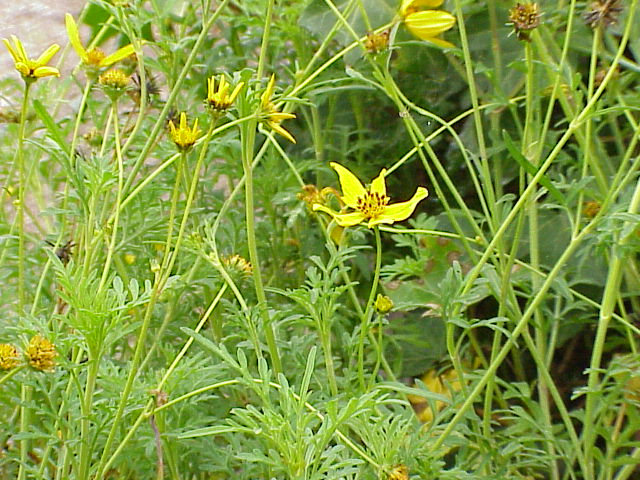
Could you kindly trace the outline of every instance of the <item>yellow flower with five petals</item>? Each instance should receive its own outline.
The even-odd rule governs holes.
[[[261,97],[261,109],[265,119],[266,124],[274,131],[293,143],[296,143],[295,138],[286,130],[280,124],[283,120],[296,118],[295,114],[283,112],[280,112],[271,101],[275,84],[275,75],[272,75],[266,89],[265,90]]]
[[[135,53],[134,47],[130,44],[117,50],[112,54],[107,56],[100,48],[93,47],[88,50],[84,47],[81,41],[78,28],[73,16],[67,13],[65,17],[66,28],[70,43],[84,64],[89,67],[95,69],[101,69],[110,66],[117,62],[126,58]]]
[[[364,223],[370,228],[380,224],[391,224],[395,222],[404,220],[411,216],[419,202],[428,196],[428,190],[423,187],[418,187],[412,198],[407,201],[393,204],[389,204],[389,198],[386,193],[386,186],[385,181],[386,169],[382,169],[378,177],[373,180],[369,188],[365,188],[357,177],[345,167],[332,161],[331,166],[338,174],[342,192],[341,200],[345,206],[355,211],[343,213],[337,212],[321,204],[313,204],[313,211],[322,211],[331,215],[339,226],[348,227]]]
[[[21,73],[24,79],[32,81],[47,76],[60,76],[60,72],[57,68],[46,65],[57,52],[60,47],[55,43],[48,48],[35,60],[29,59],[20,40],[13,34],[11,38],[13,46],[8,39],[3,39],[4,44],[13,58],[16,70]]]
[[[442,5],[443,0],[402,0],[400,11],[400,15],[409,31],[415,36],[424,40],[435,44],[442,47],[452,47],[452,44],[436,37],[439,35],[452,28],[455,23],[455,17],[446,11],[438,10],[423,9],[422,7],[432,8],[436,8]]]

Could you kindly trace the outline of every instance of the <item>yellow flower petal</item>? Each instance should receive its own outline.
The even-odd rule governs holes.
[[[271,98],[274,89],[275,81],[275,74],[272,75],[266,88],[261,97],[261,105],[262,109],[266,109],[270,106]]]
[[[426,40],[430,40],[434,37],[452,28],[455,23],[455,17],[449,13],[444,11],[428,10],[413,13],[407,16],[405,20],[405,24],[411,33],[419,38]]]
[[[12,40],[13,40],[18,57],[19,61],[25,62],[25,64],[28,60],[28,57],[22,43],[21,42],[15,35],[11,35]]]
[[[48,63],[57,52],[60,48],[58,44],[53,44],[44,51],[35,61],[36,64],[43,66]]]
[[[386,185],[384,180],[386,173],[386,169],[382,169],[378,177],[375,178],[372,182],[370,191],[373,193],[378,193],[382,196],[386,196]]]
[[[86,50],[82,44],[80,37],[78,28],[73,16],[68,13],[65,16],[65,20],[66,28],[70,43],[82,61],[86,63],[87,55]]]
[[[130,44],[109,55],[99,62],[99,67],[104,67],[109,66],[113,64],[130,56],[135,53],[135,48]]]
[[[348,227],[357,225],[361,223],[365,220],[365,216],[359,211],[342,214],[338,213],[327,207],[320,204],[313,204],[313,211],[322,211],[331,215],[338,225],[342,227]]]
[[[296,142],[295,138],[292,136],[293,135],[277,123],[276,122],[268,121],[267,123],[270,128],[291,142],[295,144]]]
[[[30,76],[31,72],[31,70],[28,65],[22,62],[16,62],[15,65],[16,70],[24,76]]]
[[[346,205],[351,208],[356,208],[358,203],[357,202],[358,198],[364,196],[367,191],[357,177],[349,170],[338,163],[333,162],[329,164],[338,174],[342,192],[343,194],[342,199],[345,204]]]
[[[279,122],[283,120],[296,118],[296,115],[291,113],[274,111],[274,112],[269,114],[269,120],[276,122]]]
[[[3,41],[5,45],[12,57],[15,63],[21,62],[23,60],[19,57],[18,53],[11,44],[8,39],[4,38]]]
[[[37,67],[33,72],[33,76],[37,78],[40,78],[48,76],[54,76],[59,77],[60,73],[58,69],[54,67],[47,66],[43,66],[41,67]]]
[[[443,4],[443,0],[404,0],[401,5],[400,11],[400,15],[404,18],[407,14],[410,9],[412,10],[419,7],[436,8]]]
[[[414,195],[410,200],[393,204],[386,206],[383,212],[379,217],[372,219],[369,223],[370,226],[383,223],[385,224],[389,224],[407,219],[408,217],[412,215],[418,203],[429,195],[426,188],[419,186]]]

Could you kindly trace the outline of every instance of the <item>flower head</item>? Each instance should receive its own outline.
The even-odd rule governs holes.
[[[31,366],[36,369],[43,371],[52,371],[55,366],[55,359],[58,355],[54,344],[52,344],[49,340],[38,335],[35,335],[30,341],[25,353]]]
[[[8,39],[3,39],[4,44],[13,58],[16,70],[20,72],[24,79],[32,81],[39,78],[49,76],[60,76],[60,72],[57,68],[46,65],[57,52],[60,47],[56,43],[50,46],[35,60],[29,59],[20,40],[13,34],[11,38],[13,46]]]
[[[590,27],[595,28],[602,24],[605,28],[618,22],[618,15],[623,11],[623,7],[620,4],[620,0],[596,0],[590,3],[590,10],[584,14],[585,21]]]
[[[367,37],[364,42],[364,46],[370,54],[377,54],[387,49],[389,42],[389,36],[390,34],[388,30],[386,30],[379,33],[371,32],[367,33]]]
[[[274,131],[293,143],[296,143],[295,138],[286,130],[280,124],[283,120],[295,118],[295,115],[290,113],[280,112],[271,101],[275,83],[275,75],[272,75],[267,87],[261,97],[261,109],[264,115],[266,124]]]
[[[8,344],[0,344],[0,370],[10,370],[16,367],[19,363],[19,354],[17,349],[15,346]]]
[[[530,41],[530,32],[539,26],[540,22],[540,15],[537,3],[528,3],[524,4],[518,3],[509,12],[509,19],[511,24],[512,24],[517,37],[520,40]]]
[[[223,264],[230,272],[239,276],[240,277],[249,277],[253,274],[253,269],[252,264],[240,255],[236,254],[220,258]]]
[[[112,54],[107,56],[100,48],[93,47],[88,50],[83,46],[80,37],[78,28],[73,16],[67,13],[65,17],[66,27],[70,42],[72,46],[82,61],[87,67],[95,69],[101,69],[109,66],[132,55],[135,51],[134,47],[130,44],[118,50]]]
[[[387,474],[387,480],[409,480],[409,469],[406,465],[402,464],[398,464],[393,467]]]
[[[386,314],[392,309],[394,305],[392,299],[387,296],[380,294],[378,294],[374,303],[374,307],[378,313],[382,314]]]
[[[389,204],[389,198],[386,194],[386,186],[385,181],[386,169],[382,170],[378,177],[373,180],[369,189],[365,188],[356,176],[350,171],[338,163],[332,162],[331,165],[338,174],[343,195],[340,200],[347,206],[355,211],[344,213],[336,212],[321,204],[314,204],[313,211],[323,211],[331,215],[339,226],[346,227],[353,226],[366,222],[368,228],[381,224],[389,224],[407,219],[414,211],[418,203],[428,195],[427,189],[419,186],[411,199],[407,201],[393,204]]]
[[[131,77],[119,69],[115,68],[107,71],[99,76],[98,80],[101,85],[117,90],[123,90],[129,85],[131,81]]]
[[[199,136],[200,132],[198,129],[198,119],[195,120],[193,128],[190,128],[187,124],[186,112],[181,112],[179,126],[177,129],[172,120],[169,121],[170,133],[171,138],[180,151],[188,151],[195,143]]]
[[[213,110],[219,112],[224,111],[230,108],[244,85],[244,81],[237,84],[234,90],[229,94],[230,85],[226,80],[225,75],[220,75],[220,78],[217,89],[215,85],[215,77],[211,76],[207,81],[208,87],[208,92],[206,102],[207,106]]]
[[[305,202],[310,210],[313,210],[313,205],[318,204],[325,204],[329,201],[329,196],[332,195],[339,198],[340,196],[336,189],[332,187],[325,187],[319,190],[316,185],[311,184],[307,184],[302,187],[302,191],[297,194],[297,198]]]
[[[452,44],[436,37],[439,35],[452,28],[455,23],[455,17],[446,11],[425,9],[421,7],[434,8],[440,7],[444,0],[402,0],[400,11],[400,15],[409,31],[415,36],[424,40],[442,47],[452,47]]]

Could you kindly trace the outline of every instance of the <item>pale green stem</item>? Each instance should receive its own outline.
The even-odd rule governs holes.
[[[138,373],[138,367],[145,345],[146,337],[154,308],[160,294],[172,272],[183,238],[198,182],[200,170],[214,129],[212,124],[207,133],[195,167],[181,223],[173,252],[165,251],[165,256],[163,260],[163,265],[156,274],[156,278],[137,341],[134,356],[129,365],[129,374],[121,396],[119,405],[97,470],[101,479],[105,474],[114,457],[107,457],[124,412],[128,398],[133,387],[133,383]],[[180,181],[177,177],[176,182]]]
[[[154,407],[155,401],[151,398],[138,418],[129,429],[127,433],[114,452],[106,462],[102,470],[106,471],[117,457],[124,449],[141,423],[149,417],[149,415],[154,413]],[[182,358],[186,353],[193,341],[193,337],[187,341],[174,361],[159,383],[155,390],[161,390],[175,369],[179,361],[178,357]],[[197,325],[194,331],[199,332],[218,304],[226,289],[226,284],[220,290]]]
[[[257,248],[255,225],[255,211],[253,189],[253,153],[255,141],[256,129],[255,120],[242,125],[241,131],[242,147],[242,161],[245,178],[245,212],[247,235],[247,244],[250,260],[253,267],[253,272],[252,276],[257,298],[259,312],[262,320],[264,333],[271,359],[273,370],[276,375],[282,372],[282,366],[273,328],[268,309],[268,305],[262,278],[261,266]]]
[[[624,263],[628,260],[625,248],[630,242],[635,234],[633,230],[623,238],[612,248],[609,270],[602,301],[597,329],[591,357],[587,386],[587,393],[585,409],[583,440],[587,467],[589,469],[585,473],[585,478],[589,480],[595,479],[594,452],[596,448],[597,416],[596,417],[597,402],[602,394],[599,388],[600,377],[599,372],[602,360],[608,328],[616,305],[621,294],[620,287]],[[640,210],[640,181],[638,181],[631,201],[627,211],[630,215],[637,214]],[[629,227],[633,224],[625,222],[625,227]]]
[[[494,231],[496,227],[496,221],[494,209],[496,205],[495,193],[488,162],[488,155],[486,149],[482,119],[479,108],[479,102],[474,71],[475,62],[472,60],[467,37],[464,13],[461,0],[455,0],[457,20],[457,24],[460,34],[465,67],[466,79],[473,108],[474,124],[479,151],[480,163],[480,171],[483,181],[483,192],[485,193],[488,206],[491,212],[488,224],[491,230]]]
[[[30,385],[23,384],[21,387],[20,423],[20,433],[26,436],[31,422],[31,408],[27,405],[32,401],[33,389]],[[26,480],[26,471],[30,446],[30,442],[28,438],[24,438],[20,440],[20,464],[18,474],[18,480]]]
[[[372,283],[368,300],[365,308],[364,313],[361,317],[360,332],[358,346],[358,375],[361,388],[364,392],[366,389],[364,374],[364,342],[365,336],[369,332],[370,322],[373,314],[375,297],[378,290],[379,284],[382,251],[380,231],[377,225],[373,227],[375,237],[376,247],[376,255],[374,271],[374,277]],[[377,372],[373,372],[374,377]]]
[[[539,130],[537,121],[538,103],[534,104],[535,93],[535,67],[532,49],[530,42],[524,42],[526,61],[526,103],[525,122],[523,135],[522,154],[537,167],[537,160],[540,147],[534,143],[534,130]],[[534,185],[527,207],[529,226],[529,244],[530,264],[534,270],[538,270],[540,265],[539,228],[538,218],[537,189]],[[552,429],[549,401],[549,394],[547,382],[540,371],[545,368],[544,364],[538,364],[538,389],[540,405],[546,428]],[[535,346],[538,356],[543,360],[547,354],[546,348],[547,336],[546,324],[540,310],[535,308],[533,316],[535,327]],[[531,287],[533,292],[537,292],[540,286],[540,277],[532,272],[531,277]],[[559,473],[557,464],[554,460],[551,464],[551,475],[554,480],[559,480]],[[555,458],[555,449],[552,441],[547,441],[546,445],[550,458]],[[538,137],[537,142],[543,143],[543,139]],[[525,328],[525,335],[529,334]]]
[[[18,312],[22,315],[25,305],[25,243],[24,220],[25,183],[26,179],[24,161],[24,152],[25,130],[30,88],[33,80],[25,79],[25,86],[19,127],[17,160],[19,173],[17,202],[16,211],[16,217],[18,225]]]
[[[267,57],[267,53],[270,36],[271,25],[273,16],[273,10],[274,0],[267,0],[266,9],[263,26],[263,34],[261,43],[260,52],[256,74],[256,76],[259,80],[262,78]]]
[[[101,291],[107,280],[116,245],[121,207],[124,179],[124,170],[119,131],[118,121],[117,101],[113,99],[112,106],[112,114],[114,126],[114,142],[118,172],[118,179],[116,201],[113,224],[111,228],[112,232],[111,238],[108,247],[106,259],[104,265],[102,274],[98,288],[98,291]]]
[[[572,240],[549,273],[546,279],[517,323],[507,341],[496,356],[493,362],[489,365],[481,379],[475,384],[473,388],[466,396],[464,401],[448,424],[440,434],[432,447],[435,451],[441,447],[448,437],[467,413],[486,385],[491,377],[495,375],[498,368],[514,346],[517,339],[525,331],[534,312],[542,302],[546,300],[547,293],[556,278],[565,267],[566,263],[581,243],[595,229],[595,222],[592,221]],[[585,464],[583,455],[579,451],[575,453],[584,469]]]
[[[93,397],[100,364],[100,351],[94,352],[90,348],[89,352],[90,356],[84,395],[81,405],[82,418],[81,421],[81,430],[80,439],[81,441],[78,480],[88,480],[89,478],[92,455],[91,444],[92,446],[91,435],[91,420],[93,401]]]

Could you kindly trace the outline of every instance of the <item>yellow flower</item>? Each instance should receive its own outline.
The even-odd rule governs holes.
[[[264,115],[266,124],[274,131],[293,143],[296,143],[295,138],[286,130],[280,124],[283,120],[295,118],[295,115],[290,113],[280,112],[271,101],[275,83],[275,75],[272,75],[266,89],[261,97],[261,108]]]
[[[418,203],[428,195],[427,189],[419,186],[411,199],[407,201],[388,205],[389,198],[386,194],[386,186],[385,181],[386,169],[383,169],[377,178],[373,181],[367,190],[353,173],[338,163],[333,162],[330,164],[338,174],[343,195],[341,199],[344,204],[355,211],[346,213],[338,213],[321,204],[313,204],[314,211],[323,211],[331,215],[339,226],[346,227],[353,226],[366,222],[368,228],[381,224],[389,224],[407,219],[414,211]]]
[[[425,10],[420,7],[437,8],[442,4],[444,0],[402,0],[400,11],[400,15],[410,32],[417,37],[442,47],[452,47],[452,44],[436,37],[439,35],[452,28],[455,23],[455,17],[447,12],[439,10]]]
[[[38,78],[49,76],[60,76],[60,72],[57,68],[46,65],[57,52],[60,47],[55,43],[48,48],[35,60],[29,59],[20,40],[15,35],[11,35],[11,39],[14,43],[13,47],[8,39],[2,39],[14,61],[16,70],[18,70],[24,78],[34,80]]]
[[[55,359],[57,356],[55,345],[45,338],[44,338],[36,334],[30,341],[25,353],[32,367],[42,371],[52,371],[55,366]]]
[[[393,467],[390,472],[387,473],[387,480],[409,480],[409,469],[406,465],[402,464],[398,464]]]
[[[537,3],[528,3],[524,4],[518,3],[509,12],[509,19],[519,40],[531,41],[530,36],[530,32],[539,26],[540,22],[540,16]]]
[[[70,42],[72,46],[84,64],[91,68],[100,69],[111,65],[132,55],[135,51],[134,47],[130,44],[118,50],[112,54],[107,56],[101,49],[94,47],[88,50],[82,45],[77,25],[71,15],[67,13],[65,17],[66,27]]]
[[[439,375],[437,373],[435,369],[431,369],[420,378],[426,388],[431,392],[451,398],[453,393],[461,390],[462,386],[454,369],[450,369]],[[414,409],[416,409],[418,418],[425,423],[430,423],[434,417],[434,413],[429,404],[425,401],[424,397],[415,395],[409,395],[409,401],[414,405]],[[438,399],[435,403],[436,410],[440,411],[446,404]]]
[[[195,120],[193,128],[189,128],[187,122],[186,113],[182,112],[180,116],[180,123],[177,129],[172,120],[169,121],[170,133],[171,138],[178,148],[182,151],[187,151],[194,145],[199,136],[200,132],[198,129],[198,119]]]
[[[364,42],[364,46],[369,53],[376,54],[386,50],[388,48],[390,32],[388,30],[378,33],[371,32],[367,33],[367,37]]]
[[[375,301],[374,306],[377,312],[381,314],[385,314],[392,310],[394,305],[392,299],[387,296],[380,294],[378,294]]]
[[[109,87],[116,90],[124,90],[130,83],[131,77],[119,69],[115,68],[107,71],[101,74],[98,78],[99,83],[104,86]]]
[[[18,351],[15,346],[8,344],[0,344],[0,370],[10,370],[16,367],[19,363],[19,356]]]
[[[229,95],[230,84],[228,84],[224,75],[221,74],[217,90],[215,87],[215,77],[211,76],[208,80],[208,92],[206,102],[211,109],[215,111],[224,111],[230,108],[244,85],[244,82],[240,82],[235,88],[231,94]]]
[[[251,276],[253,271],[252,264],[248,261],[239,255],[235,254],[234,255],[228,256],[221,258],[222,263],[224,264],[227,269],[231,271],[231,273],[235,273],[242,277],[247,277]]]

